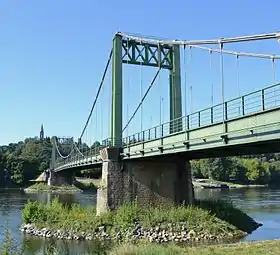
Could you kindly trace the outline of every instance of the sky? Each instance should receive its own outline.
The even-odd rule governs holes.
[[[126,1],[90,0],[77,1],[69,0],[24,0],[0,0],[0,30],[1,34],[0,47],[0,145],[23,140],[28,137],[39,136],[40,126],[44,124],[46,136],[72,136],[78,138],[83,128],[97,90],[111,47],[115,32],[119,31],[170,39],[213,39],[280,31],[279,24],[279,16],[280,2],[276,0],[263,1],[247,0],[224,1],[186,0],[161,1],[157,0]],[[209,52],[193,51],[182,66],[182,86],[186,88],[192,86],[192,100],[190,100],[190,92],[183,88],[183,112],[195,111],[211,105],[211,84],[214,83],[214,103],[221,103],[219,73],[219,54],[213,57],[213,71],[209,71]],[[239,90],[236,81],[236,60],[234,56],[225,56],[225,98],[229,99],[274,83],[270,60],[240,58]],[[137,105],[140,99],[140,90],[145,91],[156,71],[154,68],[142,68],[131,66],[124,68],[123,84],[124,92],[123,118],[125,123]],[[145,103],[142,110],[142,129],[168,120],[168,73],[165,69],[161,74]],[[110,87],[111,79],[109,70],[102,96],[95,110],[86,135],[87,139],[93,140],[109,135],[110,105]],[[267,41],[226,45],[226,49],[250,52],[258,52],[280,54],[280,44],[273,40]],[[139,131],[141,114],[137,114],[127,134]],[[276,61],[276,79],[280,77],[278,65]],[[188,75],[188,85],[184,79],[185,71]]]

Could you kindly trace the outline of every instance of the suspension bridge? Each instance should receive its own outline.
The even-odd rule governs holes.
[[[105,187],[99,190],[98,206],[100,213],[107,208],[113,208],[124,201],[138,198],[140,203],[165,201],[191,203],[192,197],[190,166],[188,160],[197,158],[247,154],[279,151],[280,127],[280,85],[277,81],[277,67],[276,63],[280,56],[272,53],[256,53],[225,49],[225,46],[238,44],[253,43],[270,40],[276,44],[280,37],[280,33],[275,33],[210,40],[167,40],[128,34],[118,32],[114,37],[112,47],[93,103],[79,138],[75,141],[73,137],[67,138],[54,138],[51,163],[51,170],[58,175],[81,169],[89,169],[95,167],[102,167],[102,177]],[[240,67],[240,60],[245,59],[265,61],[271,66],[267,70],[271,79],[265,80],[266,73],[262,67],[255,71],[254,76],[261,71],[261,79],[253,81],[259,86],[259,82],[266,82],[258,89],[241,95],[240,88],[247,84],[240,81],[240,73],[245,70]],[[232,97],[227,100],[225,91],[226,62],[231,57],[235,62],[235,67],[231,64],[228,70],[231,75],[228,83],[233,87],[233,79],[238,93],[236,97]],[[195,50],[199,54],[206,54],[207,61],[200,61],[199,66],[202,70],[192,74],[192,62]],[[198,77],[209,85],[198,92],[200,99],[194,100],[193,91],[195,87],[194,79]],[[201,110],[194,111],[194,105],[198,100],[206,101],[207,96],[210,100],[209,105]],[[209,72],[202,66],[207,62]],[[210,79],[203,77],[206,73],[210,73]],[[220,99],[216,96],[218,89],[220,93]],[[235,68],[235,76],[231,74]]]

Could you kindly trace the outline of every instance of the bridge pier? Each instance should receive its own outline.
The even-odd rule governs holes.
[[[47,185],[50,186],[57,186],[68,185],[72,185],[74,180],[73,176],[74,175],[66,171],[59,172],[55,172],[51,170],[50,169],[47,180]]]
[[[152,206],[167,204],[173,205],[184,204],[192,204],[194,197],[191,176],[191,170],[189,162],[182,157],[169,155],[143,160],[127,160],[121,161],[119,154],[120,150],[117,148],[108,148],[101,151],[101,156],[103,160],[102,171],[102,179],[101,186],[98,190],[97,197],[97,213],[98,215],[109,210],[114,210],[121,204],[134,201],[141,206],[153,205]]]
[[[114,148],[107,148],[100,151],[100,155],[103,161],[102,166],[102,178],[100,186],[97,191],[97,215],[116,208],[123,203],[123,182],[122,163],[120,157],[120,148],[112,147]]]

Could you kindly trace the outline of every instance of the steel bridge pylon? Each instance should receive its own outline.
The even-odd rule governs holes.
[[[122,147],[122,136],[123,130],[122,123],[123,91],[122,74],[123,64],[130,64],[157,67],[160,69],[168,69],[170,73],[169,76],[170,120],[170,133],[178,132],[182,130],[182,105],[181,82],[180,55],[180,45],[156,44],[143,42],[135,40],[127,39],[117,32],[113,40],[112,63],[112,103],[111,126],[111,145],[114,147]]]

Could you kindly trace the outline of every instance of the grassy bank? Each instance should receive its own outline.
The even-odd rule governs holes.
[[[118,240],[122,241],[141,240],[147,240],[151,242],[163,243],[170,242],[186,242],[210,240],[222,240],[238,238],[251,232],[258,227],[258,224],[251,218],[239,210],[234,208],[230,203],[218,201],[197,201],[195,206],[183,207],[165,207],[157,208],[153,207],[141,208],[135,204],[131,205],[124,205],[114,212],[109,212],[100,216],[96,216],[95,207],[82,207],[76,204],[71,206],[65,206],[56,200],[51,203],[46,205],[39,202],[28,202],[23,209],[22,214],[24,224],[22,228],[23,232],[33,235],[63,239],[89,240],[96,239]]]
[[[184,247],[173,244],[161,244],[141,243],[141,245],[137,244],[123,244],[109,247],[101,244],[92,243],[85,247],[82,254],[93,255],[93,254],[108,255],[172,255],[176,254],[181,255],[185,254],[196,255],[225,255],[223,254],[232,255],[259,255],[268,254],[275,255],[280,254],[280,240],[275,240],[271,241],[247,242],[226,245],[196,246],[191,247],[184,246]],[[71,253],[71,249],[66,243],[59,245],[52,241],[47,243],[40,248],[36,246],[35,251],[28,247],[28,242],[21,245],[16,242],[17,241],[12,240],[10,236],[6,236],[0,247],[0,255],[40,254],[49,255],[57,254],[66,255]]]
[[[166,255],[181,254],[204,255],[225,255],[223,254],[232,255],[258,255],[269,254],[273,255],[280,254],[280,240],[275,240],[273,241],[253,242],[233,244],[231,245],[216,245],[212,246],[192,247],[183,248],[175,245],[166,245],[166,246],[155,244],[145,244],[140,246],[134,245],[122,245],[117,247],[112,250],[109,254],[114,255]]]
[[[47,184],[43,183],[36,183],[23,190],[28,193],[39,192],[81,192],[81,190],[75,186],[74,185],[70,185],[54,186],[48,186]]]

